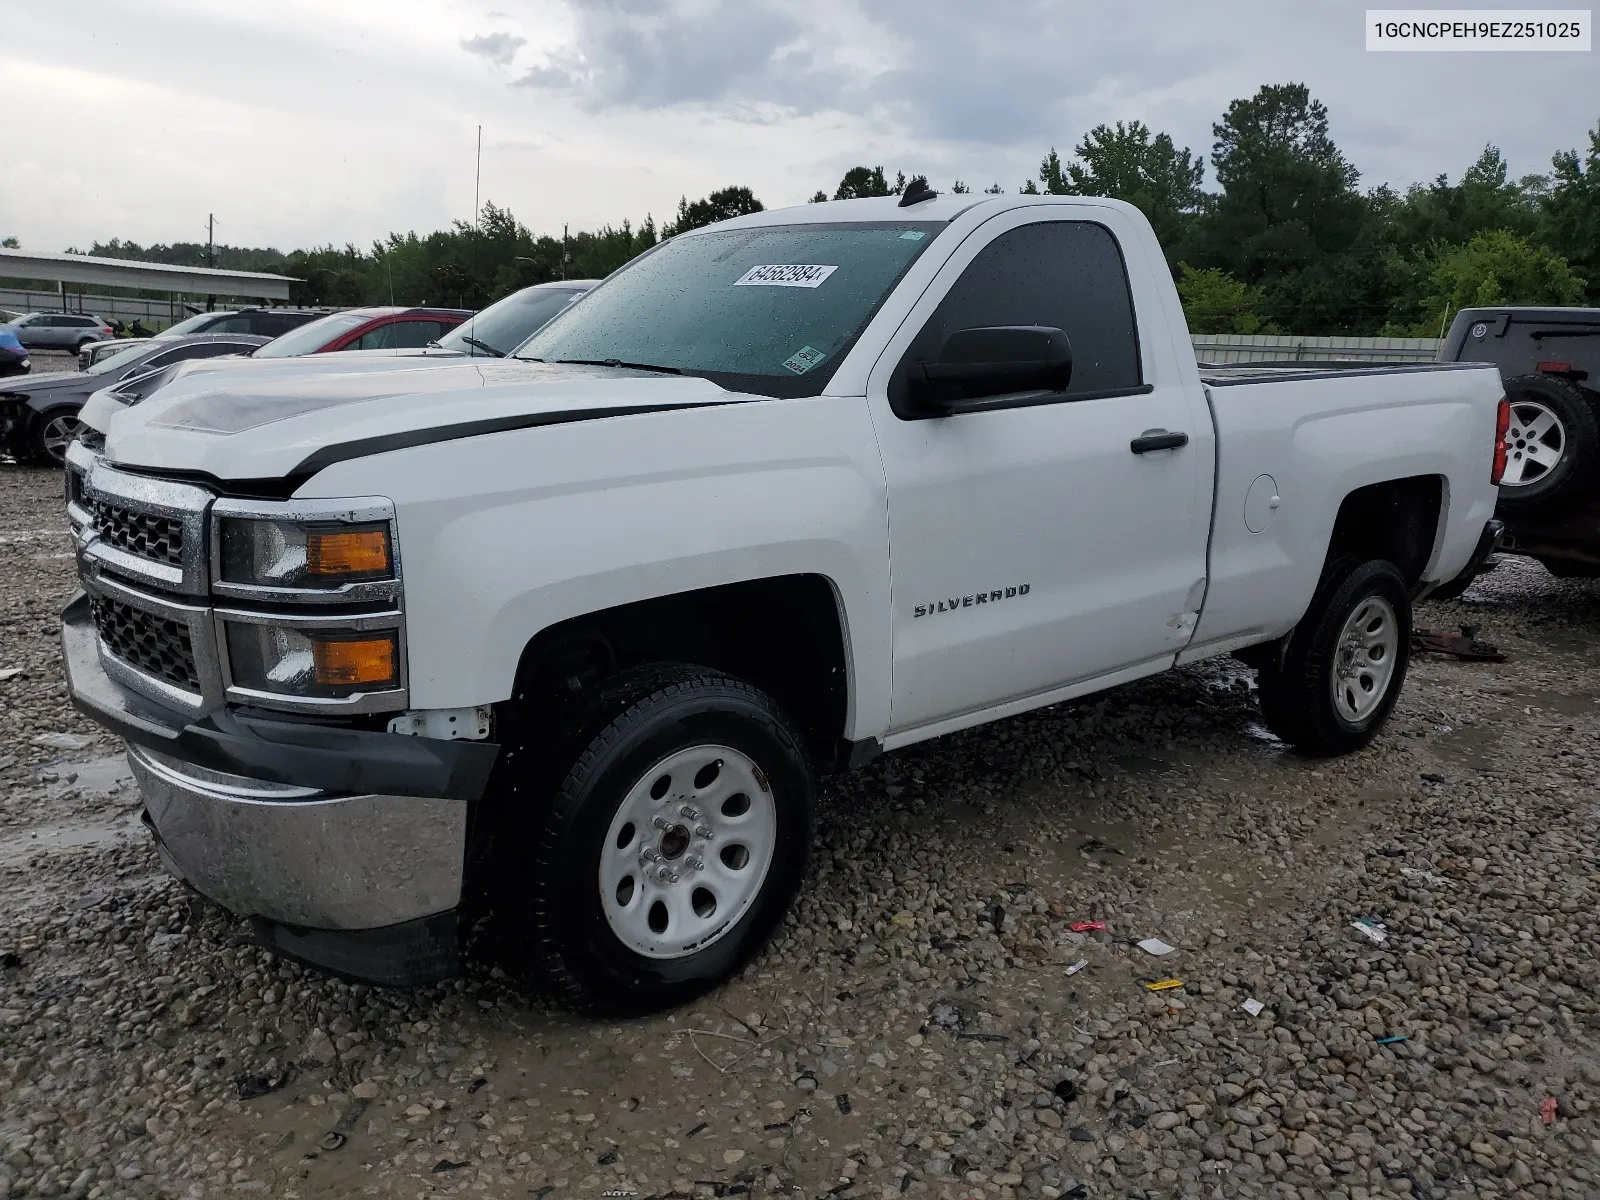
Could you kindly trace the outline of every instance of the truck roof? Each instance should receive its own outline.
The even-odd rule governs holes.
[[[1020,194],[1006,195],[940,192],[930,199],[904,207],[900,206],[900,195],[804,204],[759,212],[725,220],[703,228],[708,231],[723,231],[734,228],[811,223],[860,222],[949,222],[970,211],[981,208],[991,212],[1041,205],[1057,205],[1065,207],[1121,207],[1123,202],[1107,198]],[[701,230],[694,230],[682,236],[691,236]]]

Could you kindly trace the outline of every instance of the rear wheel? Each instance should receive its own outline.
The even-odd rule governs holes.
[[[1280,664],[1260,671],[1259,692],[1264,719],[1273,733],[1303,753],[1317,757],[1349,753],[1368,744],[1391,713],[1405,678],[1409,660],[1411,629],[1410,589],[1396,567],[1387,561],[1340,558],[1330,563],[1307,613],[1291,635]]]
[[[30,454],[35,461],[43,464],[60,466],[64,464],[66,451],[78,434],[81,425],[76,408],[59,407],[42,412],[35,421]]]
[[[671,665],[629,673],[597,689],[574,716],[565,738],[567,767],[546,810],[523,815],[508,854],[510,896],[528,966],[582,1007],[621,1012],[651,1011],[683,1002],[726,979],[765,942],[787,910],[803,878],[812,819],[813,783],[800,736],[773,700],[748,684],[712,670]]]
[[[1527,511],[1579,499],[1593,489],[1594,476],[1600,468],[1600,427],[1593,404],[1582,388],[1562,379],[1541,375],[1525,375],[1508,381],[1505,388],[1510,407],[1506,467],[1499,492],[1500,504],[1510,511]]]

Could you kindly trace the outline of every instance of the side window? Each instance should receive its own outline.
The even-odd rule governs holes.
[[[430,342],[438,340],[444,331],[441,322],[434,320],[404,320],[392,327],[395,331],[394,346],[402,348],[416,348],[425,346]]]
[[[252,327],[243,331],[262,336],[277,337],[293,328],[299,323],[288,317],[275,315],[257,315],[252,318]]]
[[[392,349],[395,345],[396,324],[392,322],[370,331],[344,348],[351,350]]]
[[[174,361],[213,357],[237,352],[238,348],[235,344],[223,342],[205,342],[191,344],[171,351],[159,357]]]
[[[935,359],[946,337],[956,330],[975,327],[1028,325],[1061,328],[1070,338],[1073,356],[1072,380],[1063,398],[1136,388],[1142,383],[1136,324],[1127,272],[1115,237],[1103,226],[1083,220],[1028,224],[1001,234],[973,259],[910,346],[890,385],[890,400],[900,415],[903,384],[896,386],[909,364]]]
[[[77,316],[69,318],[66,323],[74,327],[97,327],[97,322],[93,319],[87,317]]]
[[[251,318],[244,315],[235,315],[223,319],[209,326],[206,331],[212,333],[246,333],[251,332]]]

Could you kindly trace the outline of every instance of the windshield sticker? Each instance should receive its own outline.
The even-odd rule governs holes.
[[[820,362],[826,357],[826,353],[807,345],[799,350],[782,364],[786,368],[796,374],[803,374]]]
[[[925,231],[910,230],[903,232],[900,236],[900,240],[921,241],[926,235]]]
[[[734,286],[777,286],[782,287],[817,288],[837,269],[836,265],[775,264],[754,266],[735,282]]]

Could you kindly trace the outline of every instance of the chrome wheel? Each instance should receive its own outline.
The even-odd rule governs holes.
[[[81,423],[75,414],[59,414],[46,421],[40,431],[39,443],[44,455],[57,464],[62,464],[67,450],[81,428]]]
[[[1506,437],[1507,459],[1501,486],[1512,488],[1529,485],[1543,478],[1558,465],[1566,451],[1566,430],[1558,415],[1544,404],[1528,399],[1519,399],[1510,404],[1510,420]]]
[[[603,910],[613,932],[626,947],[643,956],[659,959],[680,958],[707,948],[733,928],[757,898],[772,863],[777,836],[777,810],[766,776],[749,756],[727,746],[701,745],[681,750],[658,763],[632,786],[613,818],[602,851],[598,877]]]
[[[1399,625],[1394,608],[1386,599],[1373,595],[1358,603],[1343,628],[1337,645],[1332,684],[1335,709],[1344,720],[1359,725],[1379,706],[1387,693],[1399,652]]]

